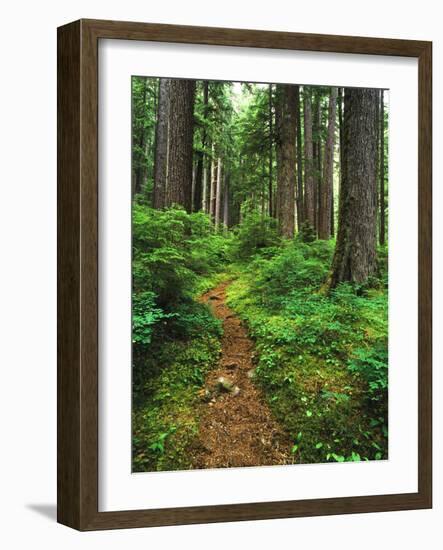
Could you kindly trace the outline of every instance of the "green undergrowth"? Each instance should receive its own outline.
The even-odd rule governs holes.
[[[205,334],[186,342],[180,341],[169,341],[153,350],[153,354],[145,358],[135,381],[133,409],[133,472],[146,471],[177,470],[190,469],[192,456],[187,450],[198,432],[198,417],[195,412],[198,399],[198,391],[203,385],[206,374],[217,362],[220,353],[219,336],[216,332],[212,334]]]
[[[212,314],[208,306],[198,301],[197,297],[228,277],[226,270],[230,237],[216,232],[208,216],[202,213],[187,214],[182,208],[171,208],[163,211],[151,209],[141,204],[135,204],[133,210],[133,303],[132,307],[133,373],[133,471],[185,470],[191,466],[190,455],[186,450],[198,431],[198,417],[196,411],[199,390],[209,369],[217,364],[220,351],[221,324]]]
[[[254,380],[261,388],[276,418],[291,436],[293,460],[298,463],[387,459],[387,258],[385,249],[379,250],[379,275],[364,288],[343,284],[328,294],[324,287],[331,264],[334,242],[316,241],[307,227],[291,243],[278,238],[274,220],[261,216],[245,214],[241,224],[230,232],[216,231],[208,216],[202,213],[187,214],[183,209],[154,210],[135,203],[133,213],[133,466],[134,472],[188,469],[192,467],[192,444],[198,431],[199,392],[209,371],[217,365],[220,352],[221,324],[197,297],[226,280],[233,281],[228,288],[228,303],[247,324],[257,350]]]
[[[295,241],[280,247],[265,248],[249,260],[237,280],[228,288],[228,304],[244,319],[255,342],[258,356],[254,379],[262,389],[276,418],[286,429],[293,440],[292,451],[295,463],[303,463],[386,459],[388,446],[387,419],[387,311],[386,262],[384,251],[380,251],[380,274],[378,279],[371,282],[371,288],[357,288],[343,283],[327,295],[322,286],[327,276],[333,251],[333,242],[316,241],[309,244]]]

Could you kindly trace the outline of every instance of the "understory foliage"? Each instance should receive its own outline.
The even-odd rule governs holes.
[[[288,242],[279,238],[273,221],[265,216],[244,213],[241,224],[230,233],[216,232],[207,215],[202,213],[188,214],[178,207],[160,211],[135,203],[133,214],[133,469],[139,471],[187,469],[192,467],[191,444],[198,432],[198,392],[204,385],[206,375],[218,363],[222,328],[208,307],[195,298],[228,276],[235,280],[228,288],[228,305],[243,319],[256,345],[257,357],[253,380],[260,387],[276,418],[291,436],[293,461],[297,463],[386,459],[388,446],[387,429],[387,257],[385,248],[379,250],[379,277],[366,288],[343,283],[330,292],[325,289],[335,242],[309,239],[309,228],[297,239]]]
[[[350,461],[386,459],[388,450],[387,412],[388,386],[386,257],[383,250],[380,254],[380,278],[371,289],[342,284],[328,293],[323,288],[329,269],[334,245],[333,241],[317,241],[306,243],[298,239],[278,247],[260,249],[228,291],[228,303],[246,321],[251,336],[255,339],[258,356],[254,379],[262,388],[276,417],[292,437],[294,462]]]
[[[221,326],[205,305],[195,300],[196,295],[214,285],[226,259],[229,240],[215,232],[207,216],[201,213],[189,214],[178,207],[160,211],[135,203],[133,211],[133,456],[134,471],[181,469],[189,467],[189,458],[184,450],[196,432],[198,423],[193,410],[196,400],[196,390],[202,386],[207,370],[217,362],[220,351]]]

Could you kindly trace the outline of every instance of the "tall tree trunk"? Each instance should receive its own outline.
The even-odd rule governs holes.
[[[313,126],[313,153],[314,175],[314,184],[315,228],[318,232],[319,219],[321,215],[320,211],[321,207],[320,198],[321,192],[322,160],[322,123],[321,100],[321,90],[317,87],[314,93],[315,102],[314,103]]]
[[[229,226],[229,204],[230,200],[229,193],[229,174],[225,171],[223,179],[224,180],[223,199],[223,223],[226,230]]]
[[[337,88],[332,87],[330,93],[328,112],[328,125],[327,138],[325,143],[323,167],[323,177],[320,189],[320,203],[319,216],[318,233],[319,239],[329,239],[331,234],[331,221],[333,177],[333,169],[335,134],[336,104],[337,96]]]
[[[380,145],[379,149],[380,153],[380,164],[379,177],[380,181],[379,188],[380,224],[379,240],[381,245],[385,245],[385,186],[384,151],[385,144],[384,141],[384,91],[381,89],[380,96]]]
[[[209,207],[209,213],[213,221],[215,221],[215,207],[216,189],[217,177],[216,164],[214,156],[214,145],[212,145],[211,173],[210,174],[210,184]]]
[[[332,266],[330,281],[331,289],[342,282],[348,281],[359,284],[365,284],[371,276],[376,273],[376,195],[377,191],[376,172],[376,133],[375,114],[378,90],[369,89],[346,88],[345,92],[344,113],[344,136],[343,169],[340,202],[338,236]]]
[[[220,222],[221,203],[222,183],[222,161],[219,156],[217,164],[217,178],[215,198],[215,228],[218,229]]]
[[[295,198],[296,130],[296,116],[295,85],[281,85],[277,85],[278,93],[278,114],[277,131],[278,135],[277,148],[277,172],[278,216],[279,229],[282,236],[292,238],[294,234],[295,212],[294,204]]]
[[[206,123],[208,116],[209,92],[209,85],[208,81],[203,81],[203,116],[204,120],[202,130],[202,151],[197,152],[197,166],[195,184],[195,191],[193,197],[193,211],[197,211],[202,208],[203,186],[203,178],[204,180],[203,172],[204,168],[203,167],[205,158],[205,151],[207,138]]]
[[[192,167],[192,177],[191,196],[191,206],[193,210],[194,200],[195,190],[196,182],[197,162],[193,162]]]
[[[208,186],[208,170],[207,161],[205,162],[204,160],[203,165],[203,172],[202,195],[202,202],[201,206],[202,210],[206,213],[209,213],[209,202],[208,197],[209,199]]]
[[[305,87],[303,96],[304,114],[304,149],[305,153],[304,174],[304,183],[305,219],[314,229],[315,225],[315,213],[314,180],[313,152],[312,129],[312,114],[311,91],[310,87]]]
[[[302,161],[303,157],[302,144],[302,136],[300,104],[300,86],[295,86],[296,130],[296,139],[297,161],[297,217],[298,231],[304,221],[304,205],[303,182],[303,168]]]
[[[196,162],[194,167],[193,182],[192,205],[192,211],[195,212],[201,210],[202,201],[203,179],[203,154],[200,150],[196,154]]]
[[[137,194],[141,192],[146,171],[146,166],[143,164],[138,166],[135,175],[134,194]],[[138,144],[140,151],[144,151],[145,147],[146,134],[146,130],[143,126],[140,130],[139,144]],[[143,80],[143,87],[142,98],[143,112],[146,108],[147,81],[145,77]]]
[[[169,134],[170,140],[169,149],[168,172],[167,205],[178,204],[184,207],[188,213],[192,211],[192,198],[191,194],[192,176],[193,146],[194,110],[195,88],[195,80],[175,79],[170,81],[170,125]]]
[[[268,193],[269,215],[271,218],[273,215],[273,140],[273,106],[272,95],[273,85],[269,83],[268,115],[269,119],[269,170]]]
[[[153,203],[153,207],[159,209],[165,206],[167,183],[167,177],[168,169],[167,165],[168,157],[168,147],[169,109],[170,103],[169,92],[170,80],[162,78],[159,81],[159,89],[155,145],[154,174]]]
[[[340,196],[340,192],[342,176],[343,168],[343,88],[339,87],[338,90],[338,94],[337,99],[339,131],[339,159],[340,173],[338,183],[339,183],[338,188],[338,197]],[[334,201],[333,203],[333,216],[334,214]],[[334,224],[332,224],[332,228],[334,229]]]

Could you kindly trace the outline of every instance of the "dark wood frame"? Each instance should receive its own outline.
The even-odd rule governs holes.
[[[58,522],[80,530],[90,530],[261,519],[430,508],[432,504],[432,373],[431,369],[432,227],[432,42],[183,26],[92,20],[80,20],[58,28]],[[418,57],[419,115],[419,165],[418,169],[419,259],[418,450],[418,493],[306,500],[107,512],[98,512],[98,185],[98,124],[98,40],[103,38],[328,52]]]

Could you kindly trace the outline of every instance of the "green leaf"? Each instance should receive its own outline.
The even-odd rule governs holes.
[[[343,462],[345,461],[345,457],[341,455],[338,455],[334,453],[333,452],[331,456],[338,462]]]
[[[313,411],[307,410],[306,412],[306,416],[309,417],[311,417],[313,413],[311,412]]]

